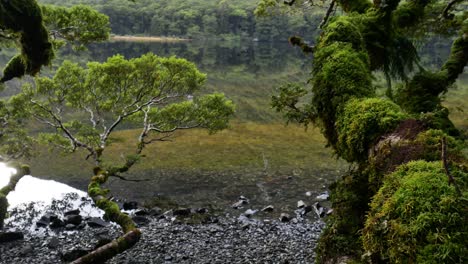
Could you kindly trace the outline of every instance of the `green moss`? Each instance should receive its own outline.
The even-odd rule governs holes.
[[[460,131],[458,130],[449,118],[449,111],[446,107],[438,106],[434,111],[426,113],[421,113],[419,119],[423,121],[427,124],[428,128],[441,130],[451,136],[456,137],[460,137],[461,135]]]
[[[6,196],[1,193],[0,194],[0,230],[4,229],[3,228],[4,222],[4,220],[6,217],[7,210],[8,206],[8,202]]]
[[[349,99],[354,98],[370,97],[374,96],[375,91],[371,84],[371,77],[368,59],[366,53],[357,51],[353,49],[351,44],[342,42],[336,42],[322,48],[315,53],[315,58],[313,72],[314,77],[312,80],[313,86],[312,90],[313,94],[312,103],[321,121],[325,136],[330,144],[334,146],[336,142],[335,120],[337,115]]]
[[[16,77],[23,76],[26,72],[26,63],[23,58],[22,54],[18,54],[11,59],[6,66],[1,81],[2,82],[9,80],[10,80]]]
[[[329,23],[322,33],[323,37],[321,38],[320,45],[318,48],[322,48],[331,44],[337,41],[342,42],[350,43],[354,50],[364,50],[364,41],[359,28],[355,25],[355,21],[353,21],[353,17],[345,16],[339,16]]]
[[[15,77],[20,77],[26,73],[33,75],[40,71],[40,67],[49,64],[54,55],[48,32],[43,24],[41,9],[35,0],[14,0],[10,1],[2,1],[0,4],[0,23],[4,29],[10,30],[18,33],[21,46],[21,54],[13,58],[4,70],[4,75],[0,81],[5,82]]]
[[[405,85],[398,87],[394,96],[395,100],[402,108],[410,113],[420,113],[431,112],[437,109],[441,102],[439,95],[447,91],[448,86],[447,75],[442,72],[435,72],[423,71],[418,73]]]
[[[366,11],[368,9],[372,7],[372,3],[370,1],[366,0],[338,0],[337,2],[340,7],[346,12],[350,13],[353,12],[362,13]]]
[[[370,98],[368,99],[356,99],[349,101],[346,105],[344,110],[337,120],[336,126],[338,133],[338,141],[336,151],[339,156],[350,162],[363,161],[367,159],[369,148],[382,135],[389,132],[399,124],[403,119],[407,117],[396,104],[388,100],[376,98]]]
[[[322,263],[331,259],[336,259],[342,256],[352,256],[359,258],[362,252],[362,244],[359,233],[363,226],[365,213],[368,209],[368,201],[370,198],[367,187],[367,175],[360,172],[362,170],[357,170],[351,172],[330,186],[331,194],[330,198],[334,212],[327,218],[327,225],[322,234],[318,242],[316,249],[318,263]]]
[[[449,185],[447,177],[440,162],[415,161],[401,166],[393,173],[387,176],[382,187],[373,199],[362,237],[364,248],[371,253],[375,261],[380,262],[384,261],[392,263],[466,263],[468,259],[468,251],[466,247],[468,240],[468,228],[467,224],[468,202],[468,173],[452,165],[451,169],[456,181],[462,190],[463,196],[458,196],[454,187]]]

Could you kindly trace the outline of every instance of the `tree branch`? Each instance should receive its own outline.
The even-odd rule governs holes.
[[[442,13],[442,17],[446,19],[451,19],[453,18],[453,14],[449,14],[450,9],[456,4],[459,2],[461,2],[461,0],[453,0],[451,1],[450,1],[444,9]]]
[[[124,181],[135,182],[144,182],[151,181],[151,179],[129,179],[117,174],[110,174],[109,176],[111,177],[115,177],[119,179]]]
[[[332,0],[327,10],[325,15],[322,20],[319,26],[319,29],[322,29],[324,25],[325,26],[328,21],[331,14],[332,13],[335,6],[335,1],[337,0]]]
[[[443,164],[444,169],[447,176],[449,185],[452,184],[453,184],[456,190],[457,194],[461,196],[462,194],[459,188],[459,187],[455,181],[454,177],[452,175],[449,170],[448,161],[447,163],[446,137],[442,137],[441,142],[441,157]]]

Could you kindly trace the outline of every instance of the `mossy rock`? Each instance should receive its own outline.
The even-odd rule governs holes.
[[[440,162],[414,161],[399,167],[396,171],[385,178],[382,187],[372,200],[371,207],[363,232],[362,239],[365,248],[377,263],[468,263],[468,228],[467,224],[468,206],[468,172],[460,170],[457,166],[451,166],[451,172],[462,192],[462,196],[458,195],[454,186],[449,184],[447,176]]]
[[[336,128],[338,132],[338,141],[336,149],[338,155],[346,160],[350,162],[362,161],[367,160],[369,148],[374,144],[379,137],[389,132],[393,129],[403,120],[407,117],[396,104],[388,100],[377,98],[370,98],[366,99],[354,99],[349,101],[346,105],[343,112],[339,117],[336,124]]]

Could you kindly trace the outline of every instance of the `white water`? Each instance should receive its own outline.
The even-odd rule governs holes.
[[[11,211],[15,208],[26,207],[29,203],[34,202],[34,210],[37,211],[44,212],[36,216],[34,222],[38,220],[43,213],[47,210],[54,200],[61,200],[66,194],[73,193],[77,194],[78,199],[71,201],[72,209],[80,208],[80,214],[85,217],[102,217],[104,212],[88,203],[83,204],[82,197],[89,199],[87,193],[62,183],[51,180],[44,180],[25,174],[17,184],[15,190],[9,193],[7,197],[9,205],[8,211]],[[0,163],[0,188],[7,185],[11,176],[16,173],[16,170],[8,167],[3,163]],[[15,226],[20,226],[34,232],[35,230],[35,225],[29,226],[24,226],[24,223],[18,222],[18,219],[15,219]],[[5,223],[9,223],[9,219],[6,219]]]

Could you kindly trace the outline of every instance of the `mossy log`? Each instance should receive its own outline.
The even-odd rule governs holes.
[[[88,193],[98,207],[105,212],[104,218],[107,220],[112,221],[120,225],[124,233],[124,235],[114,240],[107,244],[100,247],[86,255],[72,262],[72,264],[82,264],[101,263],[119,254],[132,247],[140,240],[141,232],[136,226],[133,220],[127,215],[121,212],[119,206],[114,202],[107,198],[108,190],[101,187],[109,178],[109,172],[101,170],[100,168],[95,168],[95,176],[92,177],[88,189]]]
[[[9,182],[6,186],[1,189],[0,190],[0,230],[3,230],[4,220],[6,216],[8,205],[7,196],[10,192],[14,190],[17,184],[22,177],[26,175],[30,174],[30,170],[28,166],[24,165],[20,166],[14,166],[17,170],[16,174],[11,177]]]

